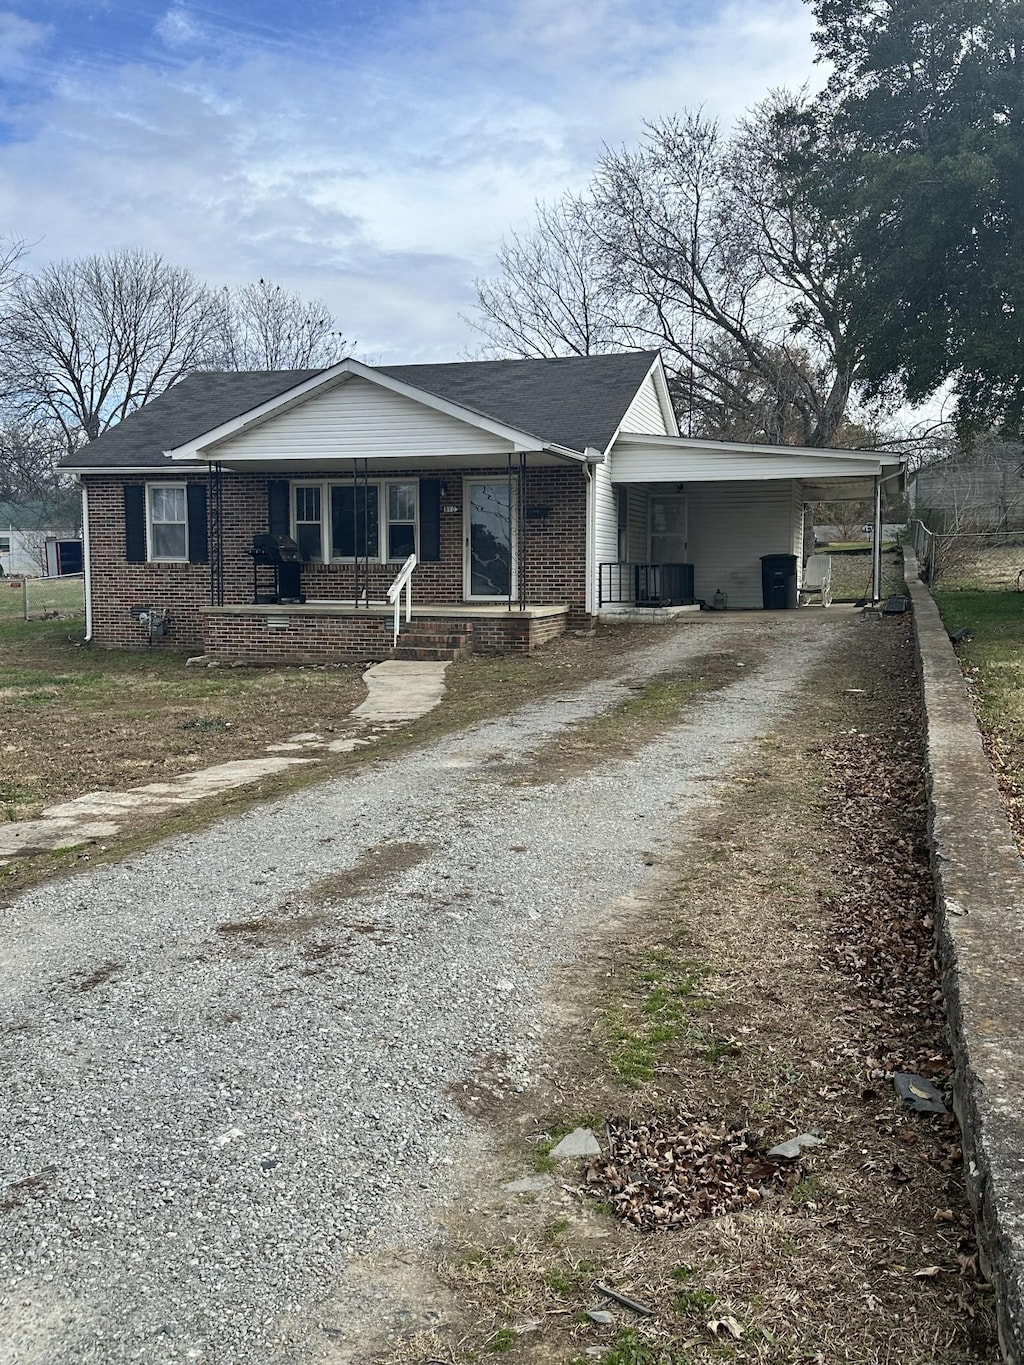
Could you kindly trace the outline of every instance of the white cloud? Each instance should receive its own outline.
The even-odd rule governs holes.
[[[739,0],[686,18],[677,0],[516,0],[500,9],[455,1],[414,10],[415,19],[388,31],[387,46],[298,51],[247,37],[225,61],[223,35],[202,37],[207,13],[174,5],[160,20],[159,37],[178,53],[176,66],[123,65],[106,70],[102,80],[69,72],[22,116],[18,141],[0,146],[0,190],[12,231],[39,242],[34,259],[104,250],[130,241],[154,248],[219,283],[262,276],[328,299],[345,333],[383,360],[452,358],[474,341],[458,313],[470,309],[473,276],[487,271],[502,233],[529,220],[534,200],[582,186],[603,144],[634,140],[644,119],[699,104],[728,123],[773,86],[801,83],[812,74],[808,16],[801,0]]]
[[[205,37],[202,29],[184,7],[174,6],[165,13],[157,23],[154,31],[171,49],[178,49],[197,46]]]
[[[0,71],[7,73],[15,71],[46,42],[50,34],[49,26],[30,21],[9,11],[0,11]]]

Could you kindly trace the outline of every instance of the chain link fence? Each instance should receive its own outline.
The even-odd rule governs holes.
[[[924,577],[934,586],[940,585],[946,589],[966,588],[990,591],[1024,591],[1024,530],[982,533],[934,533],[919,521],[914,524],[914,547]]]
[[[84,575],[78,574],[50,578],[9,576],[0,578],[0,620],[72,619],[85,617],[85,592]]]

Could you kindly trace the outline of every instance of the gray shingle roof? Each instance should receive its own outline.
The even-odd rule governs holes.
[[[605,449],[658,353],[652,351],[544,360],[504,360],[379,367],[383,373],[551,443],[582,452],[587,446]],[[169,464],[162,452],[188,442],[316,375],[316,370],[194,373],[62,462],[70,468],[157,467]]]
[[[66,467],[156,467],[170,464],[162,452],[182,444],[251,409],[317,374],[318,370],[260,372],[199,372],[187,376],[159,397],[126,418],[61,463]]]

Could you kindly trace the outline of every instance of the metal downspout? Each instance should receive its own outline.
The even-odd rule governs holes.
[[[93,630],[93,620],[91,578],[91,553],[88,496],[87,486],[82,482],[82,489],[83,567],[85,600],[85,618],[86,628],[83,643],[91,642]]]

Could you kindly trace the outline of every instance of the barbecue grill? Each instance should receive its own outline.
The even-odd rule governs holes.
[[[289,536],[260,533],[254,535],[250,552],[254,565],[254,603],[304,603],[306,599],[301,590],[302,556],[296,541]]]

